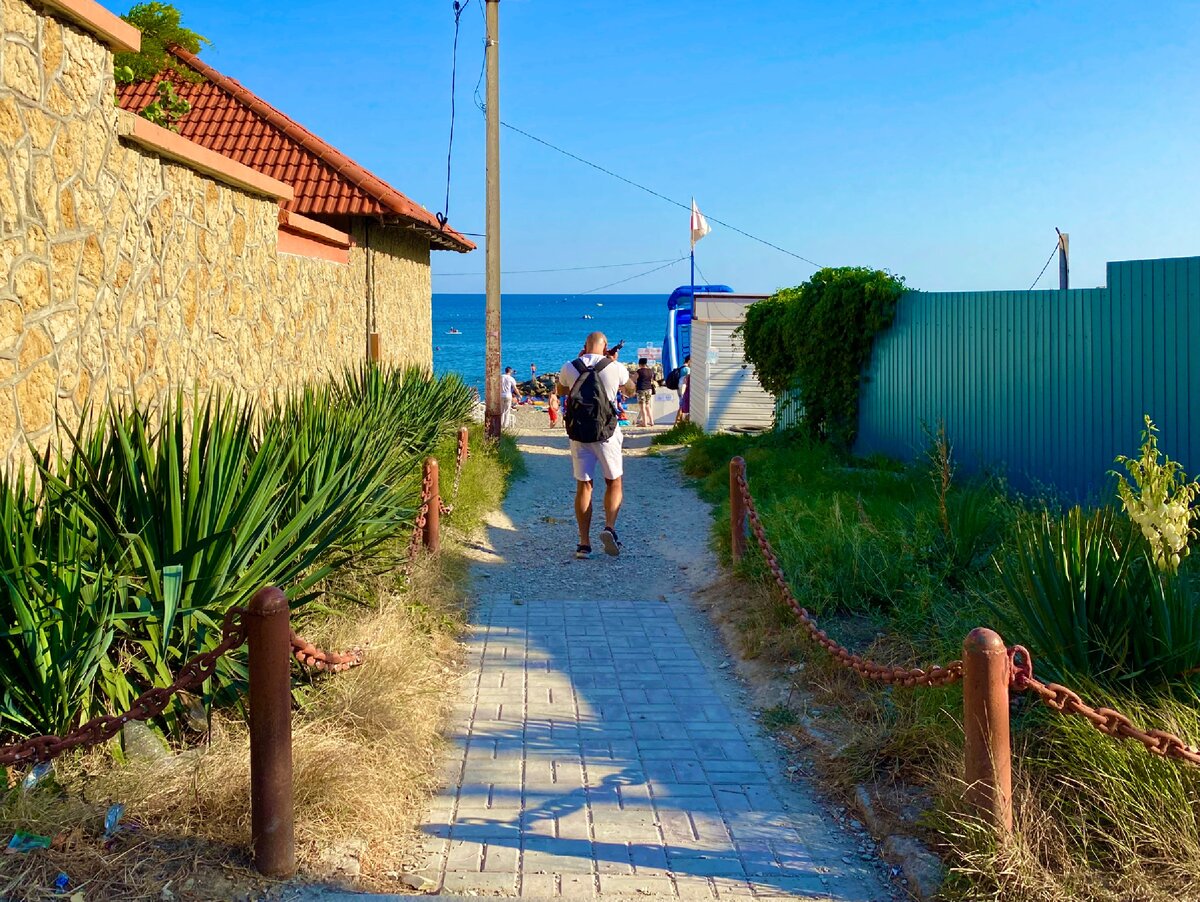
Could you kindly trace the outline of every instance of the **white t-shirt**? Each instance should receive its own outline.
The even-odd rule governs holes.
[[[630,381],[630,375],[626,367],[615,360],[598,373],[598,377],[609,399],[615,403],[617,393],[621,387]],[[569,390],[580,374],[574,366],[573,360],[565,363],[559,374],[559,383]],[[583,354],[580,358],[585,365],[592,366],[604,358],[601,354]]]
[[[517,385],[515,378],[510,374],[504,373],[501,377],[501,398],[511,398]]]

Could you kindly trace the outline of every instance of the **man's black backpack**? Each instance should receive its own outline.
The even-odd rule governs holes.
[[[678,391],[682,367],[675,367],[667,376],[664,383],[666,388]]]
[[[609,358],[604,357],[591,367],[578,358],[571,363],[579,374],[568,392],[564,413],[565,426],[569,438],[578,442],[589,443],[605,441],[613,435],[617,426],[617,416],[613,402],[606,391],[598,375],[613,361]]]

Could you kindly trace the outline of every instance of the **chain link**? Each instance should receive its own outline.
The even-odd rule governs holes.
[[[427,470],[423,478],[421,494],[421,503],[416,516],[409,548],[409,564],[404,568],[406,577],[410,569],[411,561],[418,555],[426,525],[430,502],[433,496],[432,473]]]
[[[1061,684],[1041,682],[1034,677],[1032,659],[1027,649],[1018,644],[1009,648],[1010,668],[1010,688],[1016,692],[1030,691],[1048,707],[1060,713],[1077,715],[1089,721],[1099,732],[1119,740],[1132,739],[1138,741],[1152,754],[1200,765],[1200,750],[1190,746],[1177,735],[1161,730],[1144,730],[1136,726],[1128,716],[1112,708],[1102,707],[1096,708],[1086,704],[1078,694]]]
[[[120,715],[101,715],[62,736],[42,735],[0,748],[0,766],[42,763],[74,749],[91,747],[111,740],[129,722],[150,720],[161,716],[176,693],[197,689],[215,673],[220,657],[243,645],[247,637],[244,608],[236,607],[228,610],[222,623],[222,639],[215,647],[192,658],[183,665],[170,685],[152,688],[135,698],[126,712]],[[303,665],[322,671],[338,673],[363,663],[363,653],[359,648],[343,654],[327,653],[293,632],[290,639],[295,658]]]
[[[364,652],[357,647],[345,653],[333,653],[324,651],[292,631],[290,638],[293,654],[296,660],[304,666],[324,672],[339,673],[362,664],[364,659]]]
[[[35,764],[50,760],[72,749],[92,746],[111,740],[127,722],[148,720],[160,716],[176,693],[197,688],[215,672],[220,657],[243,644],[246,638],[243,608],[232,608],[226,613],[222,627],[222,640],[214,648],[189,659],[169,686],[153,688],[134,699],[128,711],[120,715],[101,715],[62,736],[38,736],[0,749],[0,767],[19,764]]]
[[[908,687],[921,686],[946,686],[962,679],[963,667],[961,660],[951,662],[945,666],[935,665],[927,669],[900,667],[882,664],[859,656],[829,637],[818,625],[816,620],[795,598],[775,552],[767,537],[743,471],[736,474],[736,483],[746,507],[749,524],[781,595],[797,616],[811,638],[831,655],[837,663],[875,682]]]

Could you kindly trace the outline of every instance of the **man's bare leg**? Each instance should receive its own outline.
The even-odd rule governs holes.
[[[590,546],[590,525],[592,517],[592,481],[577,480],[577,489],[575,499],[575,511],[579,532],[579,544]],[[607,508],[607,496],[606,498],[606,510]]]
[[[605,517],[605,526],[614,530],[623,499],[623,487],[622,476],[615,479],[606,479],[606,490],[604,499]]]

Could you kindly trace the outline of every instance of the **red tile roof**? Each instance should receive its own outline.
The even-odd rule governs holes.
[[[285,204],[286,208],[304,216],[367,216],[398,219],[416,229],[430,240],[432,247],[466,252],[476,247],[469,239],[447,226],[441,227],[434,215],[232,79],[221,74],[182,48],[173,48],[172,53],[187,67],[204,77],[198,84],[172,78],[178,94],[190,102],[193,109],[178,122],[179,135],[294,187],[295,199]],[[120,107],[138,113],[156,98],[159,79],[118,86],[117,99]]]

